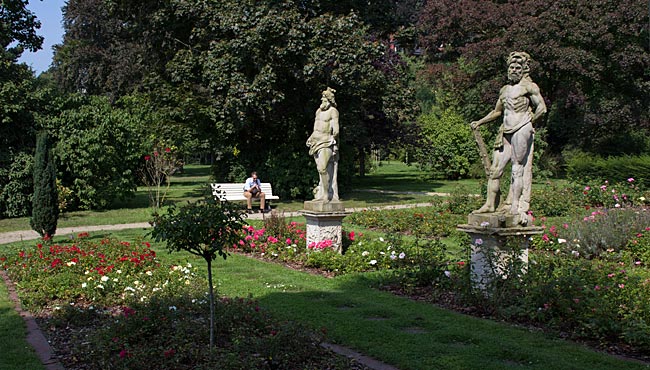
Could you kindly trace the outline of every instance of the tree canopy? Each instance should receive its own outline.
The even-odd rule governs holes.
[[[30,200],[31,190],[31,174],[25,173],[26,169],[31,169],[33,149],[35,145],[34,113],[39,107],[36,84],[28,67],[16,62],[24,50],[36,51],[41,47],[43,38],[35,33],[40,24],[32,12],[26,8],[27,0],[3,0],[0,4],[0,196],[0,216],[27,216],[31,207]]]
[[[329,86],[335,88],[342,115],[342,139],[346,144],[349,164],[374,145],[385,145],[398,134],[400,122],[414,119],[415,105],[406,83],[408,76],[398,55],[389,53],[386,45],[372,34],[363,17],[383,24],[387,30],[391,22],[374,17],[381,12],[364,9],[359,16],[355,10],[362,7],[354,1],[334,6],[327,2],[261,1],[171,1],[134,3],[121,1],[71,0],[65,10],[66,40],[57,51],[55,67],[57,78],[68,90],[107,95],[113,97],[136,91],[156,97],[151,101],[157,109],[168,113],[167,120],[187,125],[201,137],[208,138],[218,161],[214,176],[226,180],[241,180],[247,172],[255,168],[286,192],[283,196],[307,196],[317,180],[304,144],[309,135],[322,90]],[[312,184],[294,185],[295,178],[311,178]],[[345,173],[352,173],[350,166],[341,170]]]
[[[527,51],[534,58],[531,75],[540,87],[550,109],[548,120],[549,140],[554,150],[570,147],[607,154],[633,153],[648,149],[647,143],[640,142],[650,127],[650,112],[647,108],[650,100],[650,38],[647,21],[647,2],[640,0],[622,0],[618,2],[603,0],[561,0],[528,2],[524,1],[441,0],[427,2],[419,20],[419,26],[434,77],[441,80],[440,85],[453,92],[458,105],[465,107],[467,113],[473,117],[481,116],[484,112],[477,112],[476,102],[492,105],[505,76],[504,58],[510,51],[519,50]]]

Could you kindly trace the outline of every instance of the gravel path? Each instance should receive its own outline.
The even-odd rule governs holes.
[[[82,232],[90,232],[103,231],[148,228],[152,226],[148,222],[120,224],[108,225],[82,226],[58,228],[56,232],[57,235],[75,235]],[[0,245],[15,242],[27,240],[34,240],[40,237],[34,230],[21,230],[10,232],[0,233]],[[399,209],[421,207],[433,205],[430,203],[419,203],[415,204],[403,204],[377,207],[349,208],[346,211],[356,212],[365,210],[380,209]],[[264,214],[249,214],[248,219],[263,219]],[[290,217],[300,216],[300,212],[285,212],[284,215]]]

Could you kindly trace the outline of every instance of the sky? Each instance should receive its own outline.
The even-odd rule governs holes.
[[[44,37],[42,49],[34,53],[25,51],[19,59],[19,62],[23,62],[32,67],[36,75],[38,75],[48,69],[51,65],[53,54],[52,46],[61,43],[63,35],[62,14],[61,8],[65,5],[66,0],[30,0],[27,8],[33,12],[41,23],[41,27],[36,33]]]

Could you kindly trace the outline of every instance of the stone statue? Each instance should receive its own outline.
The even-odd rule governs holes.
[[[309,154],[314,157],[319,175],[319,185],[314,191],[315,201],[329,202],[339,200],[337,181],[338,155],[339,115],[336,105],[334,93],[337,91],[329,87],[322,93],[321,104],[316,112],[313,132],[306,143],[309,148]]]
[[[508,84],[501,88],[498,100],[494,109],[484,117],[471,123],[471,128],[476,131],[479,126],[503,116],[503,121],[498,133],[493,152],[493,160],[488,174],[487,197],[485,204],[479,209],[473,212],[474,214],[499,212],[515,216],[519,223],[524,225],[528,223],[528,214],[530,199],[530,193],[532,182],[532,166],[534,131],[533,124],[539,120],[546,112],[546,107],[538,86],[529,77],[530,70],[529,65],[530,56],[524,52],[511,52],[507,59],[508,69]],[[507,199],[503,204],[499,204],[500,188],[500,179],[509,160],[512,164],[512,170],[511,183]]]

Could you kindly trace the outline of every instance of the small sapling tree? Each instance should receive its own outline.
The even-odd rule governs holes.
[[[150,202],[154,215],[158,214],[161,206],[162,206],[168,190],[170,186],[170,178],[177,170],[182,165],[173,150],[177,148],[165,147],[162,151],[155,147],[152,154],[143,156],[145,161],[144,165],[140,170],[140,176],[142,180],[147,187]]]
[[[43,131],[38,134],[37,139],[37,144],[34,161],[34,192],[32,200],[32,215],[30,222],[31,227],[44,238],[48,239],[55,234],[58,219],[59,211],[58,193],[56,183],[56,170],[51,148],[49,136],[47,132]]]
[[[228,254],[225,248],[236,244],[240,238],[240,232],[245,224],[244,216],[237,207],[228,202],[223,202],[207,198],[206,199],[190,203],[179,208],[174,205],[170,206],[167,213],[163,215],[156,215],[154,226],[151,235],[157,241],[166,241],[169,252],[183,250],[202,258],[207,262],[210,306],[210,347],[214,346],[214,327],[215,307],[212,268],[212,262],[218,255],[226,259]]]

